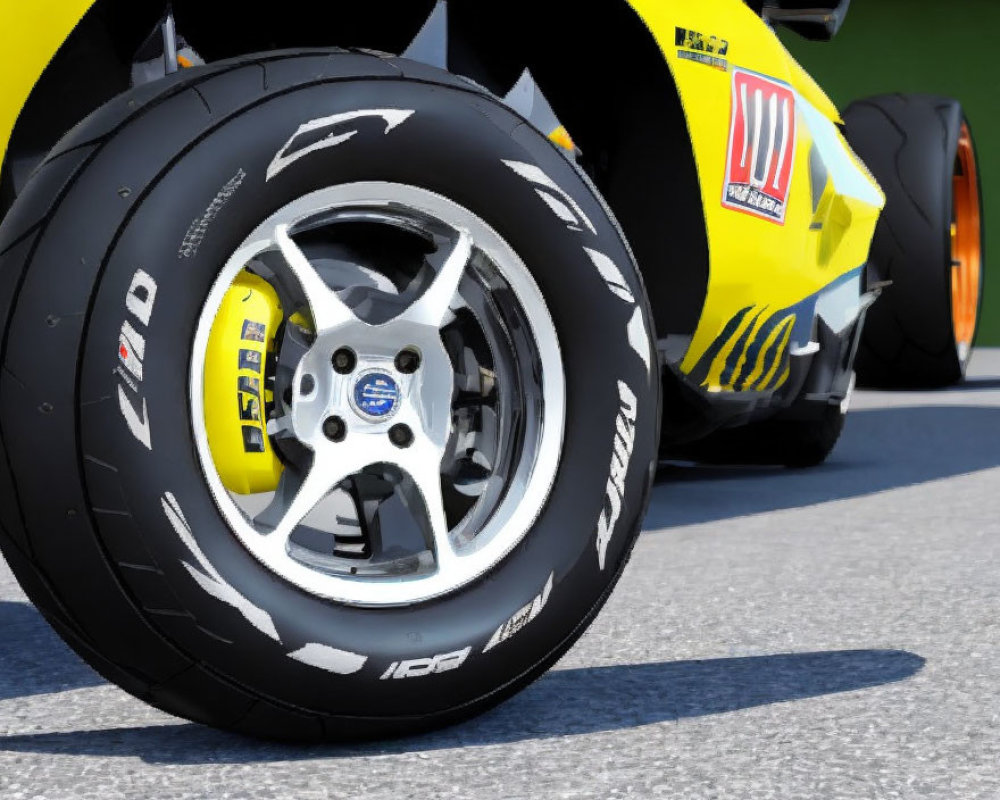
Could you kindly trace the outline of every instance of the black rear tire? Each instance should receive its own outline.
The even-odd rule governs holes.
[[[648,302],[623,235],[586,179],[539,133],[493,98],[445,72],[373,55],[326,51],[255,56],[191,71],[120,97],[74,129],[39,169],[0,228],[0,316],[3,338],[0,390],[0,546],[24,590],[69,644],[108,679],[162,710],[196,721],[261,737],[301,740],[383,738],[461,721],[500,702],[546,671],[576,641],[604,603],[628,560],[648,502],[658,441],[659,386]],[[358,181],[407,183],[440,194],[476,212],[522,256],[548,306],[561,348],[567,402],[562,456],[548,500],[523,540],[484,576],[443,597],[406,607],[362,608],[332,602],[282,581],[239,544],[211,496],[194,449],[188,379],[195,323],[221,267],[258,223],[288,203],[325,187]],[[301,125],[317,117],[391,108],[416,109],[390,136],[377,119],[361,125],[341,146],[316,149],[267,181],[267,168]],[[119,339],[139,267],[144,272],[143,375],[126,387],[117,376]],[[359,657],[351,670],[325,669],[294,657],[310,647]],[[555,185],[592,224],[571,225],[553,209]],[[611,286],[595,267],[594,252],[619,268],[623,285]],[[123,395],[145,428],[145,442],[126,415]],[[524,175],[504,164],[505,158],[521,161]],[[449,670],[430,668],[449,654]]]
[[[888,200],[874,237],[869,266],[869,283],[891,282],[868,312],[856,362],[859,385],[884,388],[938,388],[962,381],[972,352],[971,342],[958,342],[953,314],[951,233],[954,210],[953,180],[963,124],[968,125],[958,101],[931,96],[895,94],[868,98],[854,103],[844,112],[848,141],[878,180]],[[984,261],[979,259],[979,305],[981,309]]]

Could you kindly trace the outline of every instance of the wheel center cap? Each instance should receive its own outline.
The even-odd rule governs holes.
[[[401,400],[401,391],[398,382],[390,374],[378,369],[364,371],[355,382],[351,396],[352,407],[361,417],[374,422],[382,422],[390,418],[398,411]]]

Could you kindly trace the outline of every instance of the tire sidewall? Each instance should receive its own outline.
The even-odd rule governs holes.
[[[859,378],[864,384],[885,387],[938,387],[950,385],[962,379],[969,359],[962,359],[956,342],[952,300],[951,229],[954,201],[953,174],[963,116],[961,104],[953,99],[924,95],[895,94],[866,98],[851,105],[844,113],[850,144],[878,178],[887,199],[872,245],[871,262],[877,279],[891,282],[868,313],[857,361]]]

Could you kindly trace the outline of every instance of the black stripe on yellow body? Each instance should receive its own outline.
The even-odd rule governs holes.
[[[724,327],[721,333],[696,366],[689,376],[701,386],[711,391],[765,391],[779,388],[788,379],[791,335],[797,315],[791,309],[783,309],[768,315],[766,307],[759,308],[747,307],[739,311]]]

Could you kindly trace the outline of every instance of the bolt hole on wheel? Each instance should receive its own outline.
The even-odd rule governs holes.
[[[354,352],[348,348],[340,348],[334,355],[332,361],[334,369],[338,374],[345,375],[352,373],[356,367],[357,363],[357,358]]]

